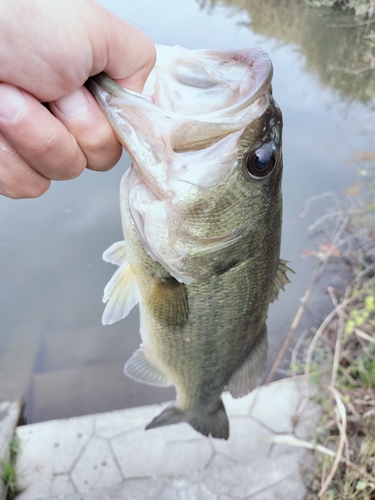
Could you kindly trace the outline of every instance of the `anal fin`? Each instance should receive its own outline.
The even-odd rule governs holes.
[[[259,385],[265,369],[267,357],[267,348],[268,344],[267,339],[267,330],[265,325],[252,347],[247,357],[233,373],[227,386],[227,389],[234,398],[239,398],[244,396],[253,390]]]
[[[169,386],[174,383],[161,371],[149,362],[144,353],[144,349],[141,347],[136,350],[126,363],[124,369],[124,373],[129,377],[138,382],[154,386]]]
[[[167,408],[153,419],[146,427],[146,429],[151,429],[164,426],[185,422],[192,426],[195,430],[208,437],[210,435],[215,438],[228,440],[229,434],[229,423],[222,400],[220,399],[216,410],[208,414],[191,411],[183,411],[173,406]]]

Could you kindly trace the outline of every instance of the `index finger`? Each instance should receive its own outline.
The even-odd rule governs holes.
[[[156,61],[156,51],[155,46],[151,39],[143,32],[131,24],[106,11],[107,15],[111,16],[111,30],[107,30],[102,33],[105,40],[105,55],[106,59],[105,64],[96,65],[94,75],[103,71],[122,86],[141,93],[146,80]]]

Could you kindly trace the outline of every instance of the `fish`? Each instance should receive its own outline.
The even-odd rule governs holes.
[[[264,373],[267,355],[267,332],[266,321],[269,304],[278,298],[279,292],[289,282],[287,262],[279,258],[282,220],[282,114],[272,95],[272,63],[266,52],[257,47],[238,50],[190,50],[179,47],[157,46],[157,60],[141,94],[124,89],[103,73],[91,78],[87,84],[133,163],[121,180],[120,203],[124,240],[114,243],[103,255],[104,260],[119,267],[104,290],[103,324],[111,324],[125,317],[135,305],[139,303],[141,346],[125,364],[125,375],[139,382],[156,386],[175,386],[177,399],[150,422],[145,429],[186,422],[202,435],[222,439],[229,438],[229,422],[221,396],[225,389],[235,398],[243,397],[258,386]]]

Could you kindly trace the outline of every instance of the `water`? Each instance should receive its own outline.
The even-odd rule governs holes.
[[[125,154],[116,167],[106,174],[87,171],[74,181],[54,183],[44,196],[36,200],[11,200],[0,197],[0,281],[0,399],[26,397],[28,422],[37,421],[152,403],[173,398],[173,391],[148,387],[129,380],[122,373],[122,365],[139,345],[138,312],[134,310],[127,319],[108,327],[101,326],[102,290],[114,272],[114,267],[101,261],[101,254],[113,242],[122,239],[118,201],[119,180],[130,162]],[[107,8],[145,30],[156,43],[171,45],[179,44],[187,48],[230,48],[258,45],[268,52],[274,64],[273,94],[284,114],[284,217],[282,255],[297,273],[278,302],[271,307],[268,324],[271,362],[289,329],[308,283],[314,261],[301,258],[304,249],[313,245],[307,228],[313,219],[313,214],[296,222],[307,198],[329,190],[338,191],[346,188],[356,174],[355,168],[344,164],[356,151],[373,149],[373,111],[375,92],[374,71],[365,70],[374,63],[374,24],[360,27],[335,27],[354,23],[348,13],[331,17],[328,11],[309,10],[296,0],[198,2],[194,0],[158,0],[141,0],[129,3],[101,0]]]

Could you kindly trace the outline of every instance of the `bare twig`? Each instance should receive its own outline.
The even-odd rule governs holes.
[[[297,358],[299,350],[301,345],[305,340],[306,335],[308,334],[310,330],[309,329],[305,329],[299,337],[293,350],[291,358],[291,367],[295,366],[297,362]],[[292,375],[294,376],[295,372],[292,367]]]
[[[315,349],[317,343],[327,326],[338,313],[339,309],[343,308],[349,303],[350,299],[346,299],[340,304],[327,316],[318,329],[315,334],[309,347],[306,357],[305,367],[306,381],[306,390],[305,397],[296,413],[300,415],[303,411],[307,404],[309,399],[309,383],[310,367],[313,353]]]
[[[357,336],[362,338],[362,339],[366,340],[375,344],[375,338],[369,335],[357,328],[354,328],[354,331]]]
[[[276,435],[265,438],[265,440],[273,443],[305,448],[313,451],[317,451],[327,456],[334,458],[336,458],[337,454],[338,453],[324,446],[299,439],[294,436],[288,435]],[[375,478],[369,474],[361,468],[352,462],[341,456],[340,462],[345,464],[348,467],[355,470],[364,477],[370,481],[375,483]]]
[[[302,302],[299,308],[288,333],[276,359],[268,375],[265,384],[269,383],[272,379],[280,363],[283,358],[288,347],[298,326],[304,312],[314,286],[319,277],[323,274],[327,266],[332,253],[328,250],[324,255],[324,256],[321,260],[320,265],[316,266],[310,280],[309,284],[301,301]],[[346,216],[339,228],[332,243],[333,247],[339,241],[350,219]]]
[[[301,304],[294,319],[289,331],[280,350],[274,363],[268,375],[265,384],[269,383],[272,379],[279,365],[282,360],[289,345],[293,337],[295,331],[299,323],[304,312],[313,288],[316,279],[319,274],[318,267],[316,267],[310,280],[310,282],[305,292],[304,296],[301,300]]]
[[[326,479],[319,493],[318,494],[318,498],[321,499],[323,495],[324,495],[334,476],[341,460],[346,438],[346,427],[347,423],[345,406],[342,402],[340,393],[333,387],[329,387],[330,392],[331,391],[335,398],[339,415],[341,420],[341,424],[338,420],[338,425],[340,432],[340,436],[336,454],[331,470]]]
[[[333,288],[328,286],[328,292],[334,305],[338,312],[339,319],[339,323],[337,331],[333,364],[331,378],[331,386],[334,387],[336,383],[337,373],[339,363],[340,359],[341,343],[341,339],[344,329],[344,320],[345,320],[342,308],[338,308],[338,302],[336,297],[333,292]]]

